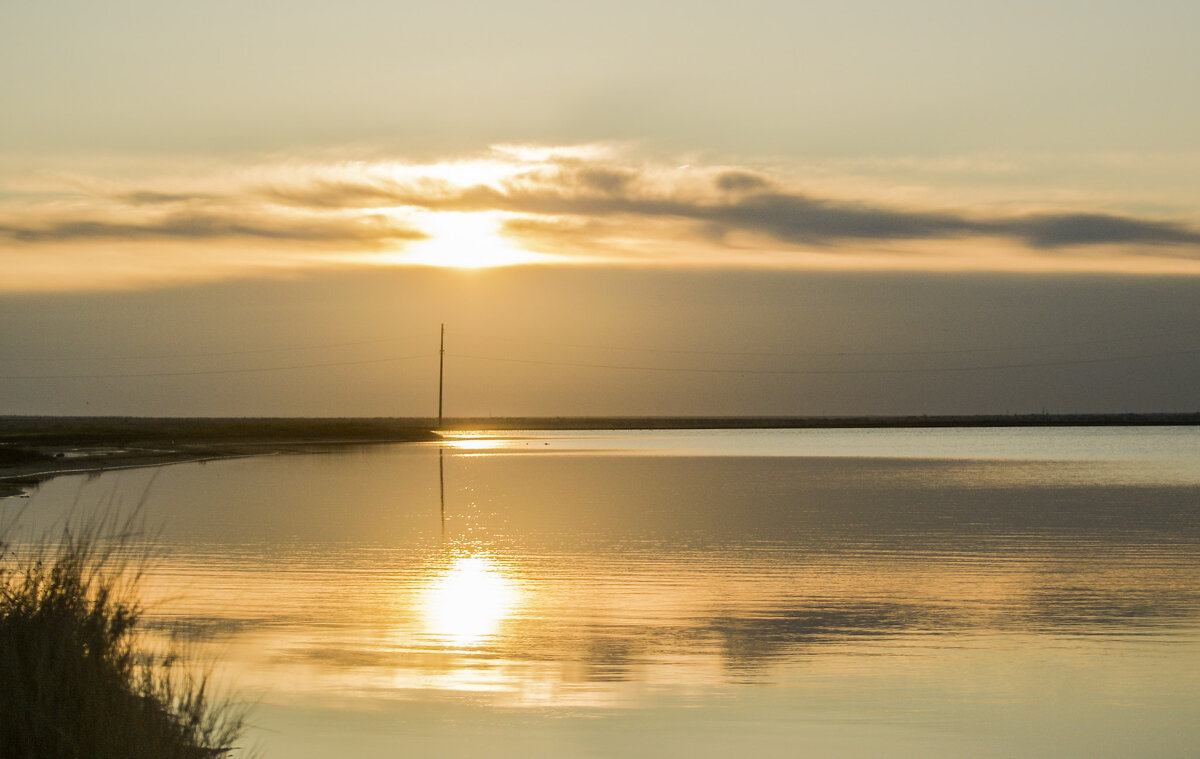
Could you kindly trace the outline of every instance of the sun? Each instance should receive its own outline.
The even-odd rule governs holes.
[[[474,269],[532,263],[544,260],[546,256],[521,249],[510,243],[500,232],[501,218],[493,212],[431,212],[423,215],[419,221],[421,231],[428,237],[405,247],[404,258],[411,263],[453,268]]]

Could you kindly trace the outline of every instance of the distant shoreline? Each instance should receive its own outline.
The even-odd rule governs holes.
[[[0,416],[0,497],[21,495],[45,480],[64,475],[254,456],[325,452],[354,445],[435,441],[440,439],[427,423],[404,419],[220,418],[60,417]]]
[[[1053,414],[981,415],[817,416],[765,417],[478,417],[446,419],[442,429],[450,431],[500,429],[523,430],[550,429],[556,430],[653,429],[810,429],[994,427],[1145,426],[1200,426],[1200,412],[1190,413]]]
[[[325,452],[354,445],[409,442],[432,442],[440,439],[436,418],[185,418],[0,416],[0,497],[19,495],[47,479],[62,475],[251,456]],[[1200,413],[1159,413],[1155,414],[1036,414],[1012,415],[730,417],[457,417],[445,419],[441,431],[494,430],[540,430],[792,429],[1122,426],[1200,426]]]

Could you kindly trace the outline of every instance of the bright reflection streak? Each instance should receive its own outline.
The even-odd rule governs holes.
[[[508,614],[518,595],[514,585],[498,571],[490,560],[484,557],[472,556],[456,559],[448,571],[433,582],[426,592],[424,608],[426,625],[429,632],[458,646],[470,646],[495,633],[499,625]]]
[[[484,450],[495,449],[501,447],[501,442],[493,439],[471,439],[471,440],[452,441],[449,446],[456,449],[469,450]]]
[[[502,448],[512,442],[505,438],[479,435],[463,435],[465,436],[444,439],[443,444],[451,449],[464,450],[489,450]]]

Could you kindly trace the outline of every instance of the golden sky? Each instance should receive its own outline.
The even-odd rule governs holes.
[[[423,337],[448,320],[461,332],[530,340],[544,350],[503,349],[521,360],[581,364],[539,390],[533,366],[491,367],[509,379],[457,408],[459,413],[815,413],[838,410],[1191,409],[1193,287],[1200,270],[1200,100],[1195,99],[1199,11],[1194,3],[961,3],[867,0],[821,5],[785,2],[435,3],[358,2],[350,9],[311,1],[165,4],[121,2],[10,3],[0,33],[0,261],[1,357],[12,367],[0,376],[0,413],[425,413],[427,376],[408,376],[386,360],[425,352]],[[790,371],[766,389],[698,370]],[[721,359],[676,375],[672,345]],[[870,358],[871,366],[796,364],[816,353]],[[328,347],[388,340],[396,350],[343,355]],[[937,369],[937,383],[867,374]],[[564,357],[557,344],[599,346],[600,355]],[[974,356],[998,359],[934,367],[937,356]],[[846,372],[857,378],[817,387],[819,372]],[[335,377],[287,366],[342,365]],[[227,382],[195,379],[199,372],[230,372]],[[898,345],[915,367],[887,358]],[[664,374],[656,385],[627,367]]]

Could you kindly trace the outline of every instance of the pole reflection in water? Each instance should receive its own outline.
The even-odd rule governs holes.
[[[422,616],[427,633],[442,642],[458,647],[472,647],[496,633],[500,624],[518,598],[518,593],[513,583],[501,573],[493,560],[484,555],[467,555],[454,558],[449,568],[440,574],[421,593]],[[438,447],[440,521],[442,542],[446,542],[446,500],[445,445]]]
[[[441,536],[444,541],[445,537],[445,486],[444,463],[444,448],[439,446],[438,451],[439,480],[440,518],[441,532]]]

